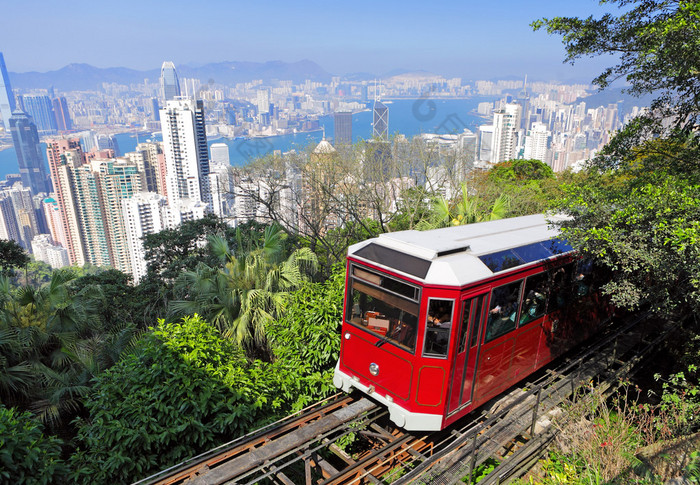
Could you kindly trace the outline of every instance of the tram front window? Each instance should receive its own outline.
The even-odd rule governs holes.
[[[359,280],[351,278],[349,282],[346,320],[350,323],[360,327],[380,337],[379,345],[389,342],[413,353],[415,349],[418,319],[419,305],[400,296]]]

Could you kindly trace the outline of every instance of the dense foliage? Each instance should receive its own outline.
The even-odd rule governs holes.
[[[0,482],[5,483],[30,484],[38,484],[61,483],[67,476],[68,468],[61,458],[61,440],[53,436],[47,436],[43,434],[41,425],[34,421],[30,413],[7,408],[0,403]]]
[[[151,333],[146,334],[134,352],[97,378],[86,404],[90,416],[80,425],[78,437],[79,449],[72,462],[77,474],[86,481],[125,482],[156,471],[240,435],[248,430],[302,408],[332,392],[332,369],[339,352],[338,326],[342,309],[343,272],[339,271],[327,283],[309,283],[288,297],[288,311],[278,324],[271,327],[272,349],[278,358],[271,362],[247,359],[241,347],[237,346],[198,316],[188,317],[177,323],[162,323]]]

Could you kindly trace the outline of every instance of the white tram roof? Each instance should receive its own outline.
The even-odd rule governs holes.
[[[378,237],[350,246],[347,254],[353,257],[421,281],[425,284],[462,286],[482,280],[502,271],[548,259],[573,250],[566,242],[556,239],[560,231],[552,224],[566,219],[562,216],[547,216],[539,214],[425,231],[411,230],[382,234]]]

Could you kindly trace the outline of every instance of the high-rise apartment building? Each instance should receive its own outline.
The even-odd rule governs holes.
[[[178,76],[173,62],[169,61],[166,61],[162,64],[160,81],[161,87],[161,96],[164,101],[172,100],[181,95],[180,86]]]
[[[83,266],[87,261],[83,246],[79,221],[72,186],[71,170],[82,165],[85,159],[80,146],[80,140],[76,138],[66,139],[62,138],[47,141],[47,155],[49,162],[49,167],[57,202],[63,230],[56,233],[56,236],[63,236],[63,240],[56,241],[68,250],[70,263],[74,265]]]
[[[159,232],[167,228],[167,199],[161,195],[150,192],[141,192],[130,198],[121,200],[122,211],[131,270],[135,284],[146,275],[147,269],[142,237],[146,235]]]
[[[551,165],[551,152],[550,148],[552,133],[547,129],[547,125],[539,122],[534,122],[525,139],[524,154],[524,159],[535,159]]]
[[[131,162],[136,164],[141,175],[142,179],[142,190],[145,191],[158,193],[162,195],[167,195],[164,186],[165,178],[160,176],[160,172],[164,167],[164,156],[162,146],[157,143],[146,142],[137,144],[135,151],[124,154]]]
[[[72,130],[72,123],[66,99],[66,98],[62,96],[52,100],[53,109],[56,120],[57,128],[59,131],[64,132]]]
[[[388,123],[389,115],[387,106],[377,99],[374,103],[373,110],[373,137],[384,141],[388,141]]]
[[[180,200],[186,199],[206,204],[211,206],[211,194],[209,186],[209,160],[205,126],[203,102],[199,100],[185,99],[169,100],[160,112],[166,167],[166,182],[168,202],[171,207],[175,207]]]
[[[341,112],[343,111],[334,113],[334,131],[335,137],[334,142],[337,146],[343,144],[348,145],[352,144],[352,112]]]
[[[520,122],[520,118],[521,106],[516,103],[507,103],[504,108],[494,111],[494,129],[492,142],[491,159],[491,163],[497,163],[516,158],[516,152]]]
[[[0,116],[2,116],[4,127],[6,131],[10,131],[10,118],[16,107],[14,95],[11,86],[9,77],[2,52],[0,52]]]
[[[125,227],[123,219],[121,201],[132,197],[142,191],[141,178],[137,165],[126,160],[113,160],[94,160],[89,164],[98,183],[98,194],[103,216],[103,225],[106,233],[110,263],[114,268],[127,273],[131,273],[131,267]]]
[[[40,135],[55,134],[57,130],[56,118],[53,109],[53,104],[48,95],[26,95],[22,97],[23,101],[24,111],[32,118],[36,125]]]
[[[0,192],[0,239],[12,240],[21,245],[22,241],[14,209],[12,198],[7,194],[3,192]]]

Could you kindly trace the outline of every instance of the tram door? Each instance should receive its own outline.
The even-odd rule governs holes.
[[[462,310],[457,345],[450,384],[450,391],[448,407],[448,414],[454,412],[468,404],[472,401],[473,386],[478,358],[478,348],[480,324],[484,310],[486,295],[480,295],[462,301]]]

